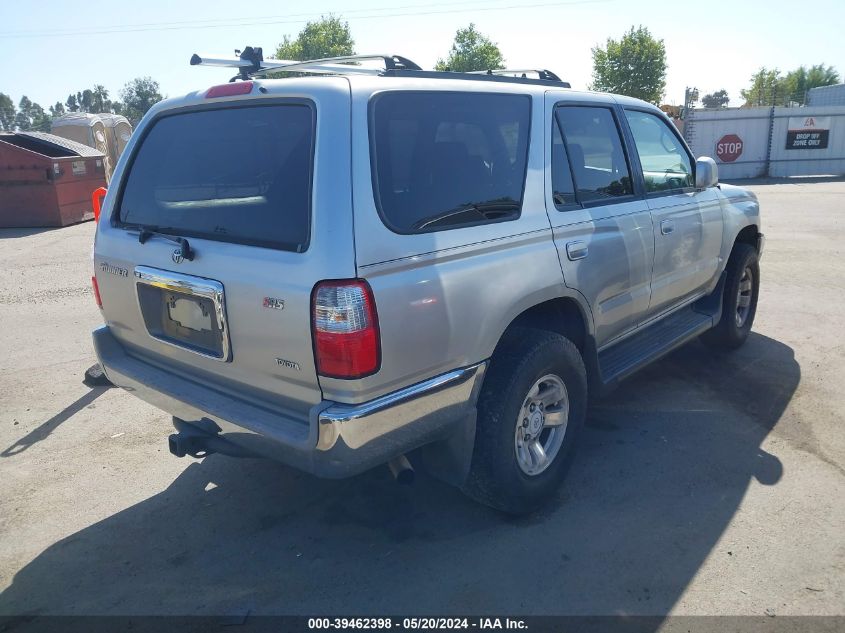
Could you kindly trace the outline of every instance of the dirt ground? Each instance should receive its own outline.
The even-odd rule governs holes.
[[[743,349],[726,356],[714,355],[696,341],[642,372],[589,412],[589,424],[569,477],[551,506],[528,519],[506,519],[423,475],[410,489],[396,485],[385,467],[347,481],[321,481],[271,462],[212,456],[200,461],[173,458],[167,451],[170,417],[120,390],[85,387],[82,374],[94,361],[89,332],[101,321],[90,290],[92,223],[54,230],[1,230],[0,242],[0,614],[374,614],[397,613],[845,615],[845,181],[830,179],[751,184],[761,201],[767,239],[760,304],[753,335]]]

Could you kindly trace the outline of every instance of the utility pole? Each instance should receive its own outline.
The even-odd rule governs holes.
[[[699,95],[699,90],[695,87],[686,87],[685,92],[684,107],[682,112],[684,120],[687,116],[688,110],[693,107],[693,104],[698,101]]]

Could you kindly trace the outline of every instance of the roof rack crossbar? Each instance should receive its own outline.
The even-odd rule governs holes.
[[[526,79],[528,74],[536,74],[540,80],[558,81],[562,81],[557,74],[547,69],[491,69],[483,71],[472,71],[468,74],[479,74],[501,76],[518,76]]]
[[[407,58],[397,55],[378,54],[368,55],[356,55],[326,58],[305,61],[270,59],[264,59],[261,47],[246,47],[243,51],[235,50],[237,58],[224,58],[193,55],[190,61],[191,65],[198,65],[237,68],[239,74],[232,79],[247,79],[253,76],[276,72],[302,72],[320,74],[354,74],[377,75],[387,70],[422,70],[419,66]],[[381,60],[385,63],[383,69],[373,68],[356,65],[355,62]]]

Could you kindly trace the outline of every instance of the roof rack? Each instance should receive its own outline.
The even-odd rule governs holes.
[[[435,71],[425,71],[414,62],[402,56],[385,54],[359,55],[325,58],[305,61],[270,59],[264,59],[262,47],[247,47],[242,50],[235,50],[235,58],[227,58],[203,56],[195,54],[191,57],[190,64],[195,65],[236,68],[238,72],[230,81],[247,80],[252,77],[274,72],[298,72],[320,74],[350,74],[443,79],[481,80],[542,85],[556,84],[560,87],[571,88],[569,83],[561,80],[555,73],[546,69],[497,69],[469,72]],[[383,69],[363,66],[358,62],[380,60],[384,65]],[[529,78],[529,74],[537,76]]]
[[[237,68],[239,73],[229,81],[239,79],[246,80],[253,76],[274,72],[303,72],[319,74],[354,74],[377,75],[389,70],[422,70],[419,66],[410,60],[401,56],[382,54],[342,56],[304,61],[271,59],[264,59],[262,47],[246,47],[243,51],[235,50],[236,58],[216,58],[194,54],[190,60],[190,65],[198,65]],[[357,65],[357,62],[379,60],[384,62],[384,70]]]
[[[520,78],[528,78],[528,74],[536,74],[538,79],[549,81],[562,81],[558,75],[547,69],[492,69],[484,71],[470,71],[469,74],[479,74],[501,76],[508,76]]]
[[[384,71],[381,75],[395,77],[407,77],[431,79],[444,79],[465,80],[523,84],[562,88],[571,88],[571,83],[557,79],[502,75],[498,74],[488,74],[487,71],[475,72],[431,71],[411,71],[400,69]]]

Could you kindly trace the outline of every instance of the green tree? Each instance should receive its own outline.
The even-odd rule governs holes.
[[[70,112],[75,112],[79,111],[79,106],[75,94],[70,94],[67,99],[65,103],[66,108]]]
[[[749,106],[771,106],[779,103],[778,98],[783,92],[783,77],[778,69],[768,69],[762,66],[751,78],[749,88],[740,91],[741,96]]]
[[[285,35],[275,54],[276,59],[298,60],[300,61],[323,58],[354,55],[354,40],[351,34],[348,23],[333,15],[321,17],[318,21],[309,21],[294,40]]]
[[[439,59],[434,68],[439,71],[469,72],[504,68],[504,58],[497,44],[478,31],[472,22],[467,28],[457,30],[452,46],[446,59]]]
[[[14,127],[16,115],[16,108],[10,96],[4,93],[0,93],[0,130],[5,131],[12,131]]]
[[[55,106],[49,106],[49,110],[52,117],[58,117],[64,115],[66,112],[64,105],[60,102],[56,102]]]
[[[782,97],[777,100],[783,103],[795,102],[800,104],[804,103],[807,91],[813,88],[837,84],[840,80],[839,74],[833,67],[822,64],[812,66],[808,69],[803,65],[789,72],[782,80],[780,86]]]
[[[77,93],[77,101],[82,112],[92,112],[94,105],[94,95],[93,91],[89,89],[86,89]]]
[[[806,88],[807,90],[817,87],[839,84],[840,80],[840,76],[838,72],[834,67],[830,66],[825,67],[824,64],[812,65],[807,72],[807,83]]]
[[[15,128],[22,131],[29,131],[31,128],[31,123],[30,114],[32,107],[32,103],[30,99],[24,95],[19,102],[18,107],[18,111],[15,117],[14,124]]]
[[[51,132],[52,117],[37,103],[33,103],[32,113],[32,129],[36,131],[45,132]]]
[[[95,85],[92,94],[91,113],[107,113],[112,111],[112,103],[109,99],[109,92],[103,85]]]
[[[120,92],[122,103],[119,111],[135,126],[149,109],[164,98],[159,91],[160,87],[158,83],[150,77],[138,77],[127,83]]]
[[[701,101],[705,108],[721,108],[727,106],[729,102],[728,92],[723,89],[704,96]]]
[[[792,102],[803,103],[805,94],[807,89],[807,70],[805,66],[801,66],[796,69],[787,73],[787,75],[781,79],[778,85],[778,92],[783,93],[777,97],[777,101],[781,103],[787,103]]]
[[[15,127],[19,130],[24,131],[33,131],[50,132],[51,120],[49,116],[38,103],[32,102],[29,98],[24,95],[21,99],[18,105],[18,110],[14,120]]]
[[[653,37],[647,28],[641,26],[636,29],[632,26],[618,41],[608,37],[605,47],[596,46],[592,49],[593,63],[593,82],[590,89],[626,95],[644,100],[658,105],[665,92],[667,64],[664,41]]]

